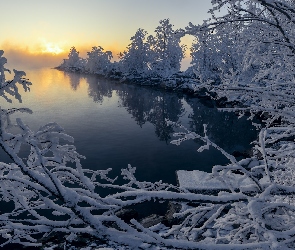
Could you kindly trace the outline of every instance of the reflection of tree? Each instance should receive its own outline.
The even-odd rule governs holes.
[[[193,113],[188,116],[191,118],[190,123],[190,129],[196,133],[203,134],[203,124],[207,124],[207,129],[209,138],[222,148],[232,153],[239,146],[238,150],[242,150],[243,151],[250,147],[250,143],[256,139],[257,133],[253,126],[251,126],[251,122],[246,120],[246,117],[239,119],[234,113],[230,112],[221,112],[214,108],[209,108],[200,103],[200,101],[196,98],[187,98],[187,102],[191,107],[193,109]]]
[[[87,79],[88,87],[88,96],[92,98],[94,102],[98,103],[102,103],[105,96],[106,97],[111,98],[112,96],[112,91],[114,87],[115,86],[108,81],[104,79],[100,79],[96,76],[87,76],[86,81]]]
[[[109,80],[98,77],[94,75],[89,75],[85,77],[88,85],[88,95],[97,103],[102,103],[105,97],[111,98],[113,90],[116,90],[117,94],[120,99],[121,106],[126,108],[128,112],[141,128],[146,122],[149,122],[155,126],[155,132],[161,141],[166,141],[167,144],[169,139],[171,139],[171,135],[174,131],[172,126],[167,126],[166,119],[177,122],[184,111],[181,100],[176,94],[144,87],[133,85],[121,84],[113,83]],[[66,73],[70,80],[71,88],[76,91],[81,79],[84,77],[76,73]]]
[[[126,85],[122,85],[122,88],[118,89],[117,93],[120,98],[121,104],[121,106],[125,107],[128,112],[129,113],[130,113],[140,127],[147,121],[151,111],[153,103],[153,95],[152,91],[141,88],[137,86]]]
[[[80,74],[71,73],[65,72],[65,73],[69,78],[70,83],[71,87],[74,91],[76,91],[80,83],[81,76],[80,75]]]
[[[165,119],[168,119],[172,121],[177,122],[183,111],[181,100],[175,93],[169,93],[162,91],[145,88],[133,85],[119,84],[113,84],[108,80],[104,79],[100,79],[95,76],[87,76],[88,90],[88,95],[96,102],[102,103],[104,98],[104,97],[111,98],[113,90],[116,90],[120,100],[121,106],[125,107],[126,109],[132,116],[138,125],[142,127],[147,122],[149,122],[155,126],[155,132],[159,139],[167,142],[171,138],[171,134],[174,132],[172,127],[167,125]]]
[[[175,94],[164,92],[163,93],[155,98],[154,103],[153,111],[149,117],[149,121],[156,126],[156,133],[159,138],[167,143],[170,138],[171,140],[171,135],[174,131],[172,127],[173,126],[167,126],[166,118],[167,119],[171,120],[169,121],[177,122],[179,119],[184,110],[182,104],[181,99]]]
[[[170,93],[134,86],[129,86],[125,85],[125,89],[122,89],[117,92],[120,97],[122,106],[126,107],[127,110],[133,117],[136,120],[137,124],[141,126],[147,121],[151,123],[155,126],[156,131],[155,132],[159,139],[167,142],[171,138],[171,134],[174,132],[172,127],[167,125],[165,119],[168,119],[172,121],[177,122],[179,118],[183,111],[181,100],[175,93]]]
[[[155,133],[160,140],[168,142],[171,138],[172,133],[174,132],[173,127],[167,126],[166,119],[177,122],[184,111],[183,105],[180,97],[176,94],[144,87],[141,86],[113,83],[109,80],[103,79],[93,75],[89,75],[85,78],[88,84],[88,95],[92,98],[94,102],[102,103],[105,97],[111,98],[113,90],[116,90],[117,94],[120,99],[121,106],[125,107],[139,126],[143,126],[147,121],[155,126]],[[186,97],[186,101],[191,107],[193,111],[190,115],[190,128],[197,133],[203,134],[203,124],[207,124],[208,135],[214,142],[230,152],[235,151],[238,144],[241,148],[238,150],[245,150],[251,141],[256,140],[256,131],[251,127],[250,122],[243,118],[238,120],[234,113],[220,112],[212,105],[209,107],[200,103],[199,99]],[[69,77],[72,89],[76,91],[82,77],[78,74],[74,73],[66,73]]]

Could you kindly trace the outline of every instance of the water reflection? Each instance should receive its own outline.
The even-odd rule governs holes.
[[[247,117],[243,117],[239,119],[234,113],[230,112],[221,112],[214,108],[210,102],[206,105],[201,104],[200,100],[193,98],[188,98],[187,96],[186,100],[189,105],[192,108],[193,112],[189,114],[190,122],[189,120],[190,130],[203,134],[203,124],[207,124],[207,129],[208,137],[218,145],[225,150],[230,153],[237,151],[243,152],[250,149],[250,143],[256,139],[257,132],[253,126],[251,126],[251,122],[247,120]]]
[[[65,72],[64,71],[64,76],[65,74],[68,78],[69,76],[70,87],[71,85],[72,90],[76,91],[80,83],[81,76],[77,74],[72,74]]]
[[[85,75],[66,72],[63,72],[69,79],[70,86],[73,91],[77,91],[78,88],[82,79],[87,81],[88,86],[88,90],[87,92],[89,97],[96,103],[100,103],[100,104],[104,101],[104,97],[109,98],[113,97],[112,96],[113,87],[115,87],[109,82],[104,80],[100,81],[97,76],[91,75]]]
[[[120,98],[120,105],[124,107],[125,107],[129,114],[131,114],[133,118],[140,127],[141,127],[147,122],[150,115],[153,111],[153,102],[156,95],[153,92],[145,90],[145,88],[141,89],[135,86],[132,86],[124,84],[121,88],[116,91],[116,92]]]
[[[93,76],[84,77],[78,74],[66,73],[69,77],[70,85],[73,90],[76,91],[82,78],[86,79],[88,86],[88,96],[96,103],[103,103],[104,98],[112,98],[113,92],[114,90],[120,99],[120,107],[125,107],[128,112],[141,128],[146,122],[149,122],[155,126],[155,133],[160,140],[167,143],[171,138],[171,136],[174,131],[172,126],[167,126],[166,119],[177,122],[185,110],[181,100],[175,93],[170,93],[157,90],[152,90],[148,88],[124,84],[118,84],[118,82],[113,82]]]
[[[175,93],[162,91],[140,86],[123,84],[91,76],[71,73],[65,73],[55,70],[47,69],[43,71],[26,72],[33,84],[31,92],[23,94],[23,104],[13,103],[12,107],[27,107],[33,110],[34,114],[30,116],[23,114],[17,115],[34,130],[47,123],[54,121],[64,127],[66,132],[75,138],[75,145],[78,152],[87,158],[81,162],[84,168],[89,168],[94,170],[112,168],[112,178],[120,174],[122,168],[126,168],[128,163],[137,168],[136,176],[139,180],[154,181],[164,180],[162,181],[176,184],[175,171],[180,169],[187,170],[200,170],[210,172],[213,165],[227,163],[227,161],[220,153],[213,149],[198,154],[197,149],[201,145],[200,141],[189,141],[184,143],[179,147],[170,144],[174,127],[167,126],[165,119],[180,123],[198,133],[203,133],[203,123],[208,124],[208,130],[210,138],[228,151],[243,150],[250,148],[249,143],[256,138],[256,132],[251,129],[250,122],[244,119],[240,120],[233,114],[218,112],[214,107],[202,104],[198,99]],[[3,154],[0,149],[0,159],[5,162]]]
[[[184,116],[185,112],[188,119],[188,124],[183,124],[198,133],[203,135],[203,124],[207,124],[208,137],[221,147],[229,152],[240,151],[245,151],[250,148],[250,143],[256,139],[256,132],[250,121],[247,121],[246,116],[240,119],[233,113],[218,111],[211,102],[204,103],[198,99],[181,94],[174,93],[138,86],[118,83],[103,79],[99,79],[95,76],[87,76],[86,81],[88,85],[88,94],[95,103],[102,103],[105,98],[111,98],[114,90],[119,98],[119,105],[125,108],[139,126],[141,127],[147,122],[153,124],[155,129],[155,133],[159,140],[168,143],[171,139],[172,134],[175,132],[173,127],[166,124],[166,119],[175,122],[179,122],[180,118]],[[70,83],[73,89],[77,86],[79,75],[75,74],[70,77]],[[190,107],[189,114],[184,107],[184,101]]]
[[[98,103],[102,103],[105,97],[106,98],[111,98],[112,96],[112,92],[113,88],[112,84],[109,83],[105,81],[98,81],[97,77],[93,76],[89,76],[91,77],[87,77],[88,89],[88,96],[92,98],[94,102]]]
[[[134,119],[139,126],[143,126],[147,121],[154,125],[156,134],[158,138],[162,141],[168,142],[171,138],[172,133],[174,132],[172,126],[167,126],[166,119],[168,119],[176,123],[182,115],[184,111],[181,99],[174,93],[170,93],[161,91],[153,90],[146,88],[134,86],[126,85],[122,85],[122,88],[116,90],[117,94],[120,98],[121,106],[125,107],[127,111],[131,114]]]

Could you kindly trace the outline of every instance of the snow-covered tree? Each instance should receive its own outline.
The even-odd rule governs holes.
[[[150,70],[149,65],[152,59],[153,52],[150,47],[146,40],[147,32],[142,29],[138,29],[133,37],[131,37],[131,43],[128,45],[127,50],[120,54],[120,67],[121,71],[130,75],[140,76],[144,77],[148,76]]]
[[[94,46],[90,52],[87,52],[87,57],[86,70],[87,72],[96,74],[105,75],[112,69],[112,65],[111,60],[113,58],[112,53],[111,51],[105,51],[104,53],[104,49],[100,46]]]
[[[68,57],[58,68],[66,70],[77,71],[88,73],[103,75],[110,75],[118,73],[121,75],[122,73],[128,78],[138,77],[140,78],[155,77],[168,78],[180,71],[181,62],[185,55],[186,46],[180,44],[180,39],[185,35],[184,30],[174,30],[168,18],[160,21],[160,25],[155,30],[156,36],[151,35],[147,36],[147,32],[142,29],[137,30],[134,36],[131,37],[131,43],[128,45],[127,50],[120,54],[120,61],[117,63],[110,62],[113,57],[111,51],[105,51],[101,46],[93,47],[91,51],[87,53],[88,58],[84,59],[79,58],[79,52],[76,51],[75,47],[72,47]]]
[[[80,71],[78,72],[84,71],[85,67],[85,60],[79,57],[79,53],[76,49],[75,47],[72,47],[68,55],[68,59],[64,59],[63,63],[59,66],[57,67],[59,68],[68,71]]]
[[[200,32],[196,34],[196,41],[191,47],[192,67],[201,82],[205,82],[210,81],[215,83],[220,83],[222,79],[230,74],[240,72],[243,66],[242,65],[248,39],[244,35],[239,26],[240,25],[229,23],[225,28],[220,28],[210,32]]]
[[[72,47],[70,50],[68,57],[68,61],[69,65],[74,65],[78,62],[80,58],[79,57],[79,53],[76,49],[75,47]]]
[[[169,19],[164,19],[159,22],[160,24],[155,30],[155,37],[149,37],[149,42],[152,48],[156,55],[151,64],[152,70],[156,72],[160,76],[164,77],[168,77],[176,73],[180,70],[181,62],[185,55],[185,46],[180,44],[180,40],[184,35],[184,31],[180,29],[178,30],[174,30],[172,25]]]
[[[242,82],[237,77],[245,79],[248,74],[252,75],[252,79],[246,79],[256,83],[266,85],[271,83],[286,82],[292,83],[294,76],[293,72],[294,62],[294,17],[294,1],[282,0],[275,1],[271,0],[222,0],[220,1],[212,0],[213,7],[210,11],[213,17],[200,25],[194,25],[190,24],[186,31],[191,34],[195,34],[198,38],[203,36],[210,37],[210,41],[217,44],[217,52],[213,49],[208,53],[203,54],[214,64],[215,55],[218,57],[220,53],[230,55],[238,61],[232,69],[230,74],[223,74],[228,77],[231,76],[233,81]],[[207,46],[206,41],[203,45],[204,39],[200,39],[199,48],[201,52],[206,49],[201,46]],[[224,15],[219,15],[219,10],[223,10],[227,8],[229,12]],[[199,57],[197,49],[193,53],[195,57]],[[242,54],[242,60],[239,59]],[[228,44],[229,38],[231,42]]]
[[[120,63],[123,72],[134,75],[140,75],[144,77],[154,76],[157,77],[167,78],[180,71],[181,61],[185,55],[185,51],[186,47],[184,45],[180,45],[180,40],[184,35],[184,31],[180,29],[175,31],[169,19],[160,20],[160,25],[155,30],[155,36],[151,35],[147,36],[147,32],[142,29],[138,29],[135,35],[131,39],[131,44],[127,47],[127,51],[123,52],[120,57],[121,59]]]

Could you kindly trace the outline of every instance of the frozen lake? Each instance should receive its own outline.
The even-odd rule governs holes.
[[[208,124],[208,135],[216,143],[230,153],[234,151],[245,151],[251,149],[250,144],[256,137],[256,130],[246,118],[238,119],[233,113],[219,112],[210,103],[206,105],[198,99],[189,97],[183,94],[169,92],[102,79],[95,76],[88,76],[71,73],[67,73],[52,69],[26,70],[28,77],[33,84],[30,93],[23,93],[23,103],[19,104],[15,101],[11,104],[6,103],[4,99],[0,100],[1,108],[18,107],[27,107],[33,110],[33,115],[17,115],[32,128],[36,129],[45,123],[54,121],[61,125],[67,133],[75,138],[75,145],[79,153],[87,157],[82,162],[83,168],[102,169],[113,168],[112,176],[120,175],[120,169],[127,168],[128,163],[137,168],[136,176],[140,180],[155,181],[162,180],[176,185],[175,170],[198,170],[210,172],[213,165],[227,163],[226,159],[214,149],[198,153],[197,149],[202,144],[198,141],[187,141],[178,146],[170,144],[174,128],[166,126],[165,119],[167,118],[175,122],[180,122],[191,130],[203,134],[203,123]],[[2,151],[0,151],[1,162],[8,160]]]

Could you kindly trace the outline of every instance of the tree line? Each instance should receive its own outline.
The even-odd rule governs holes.
[[[116,73],[120,73],[126,77],[140,77],[144,78],[151,77],[157,77],[166,78],[180,71],[181,61],[184,58],[186,46],[180,44],[180,40],[184,35],[184,30],[174,30],[168,18],[160,21],[160,25],[155,30],[155,35],[149,35],[144,29],[138,29],[133,37],[131,37],[131,43],[127,46],[126,51],[119,53],[119,62],[112,63],[111,60],[113,56],[111,51],[105,51],[101,46],[93,47],[91,51],[87,53],[87,58],[85,59],[79,57],[79,53],[75,47],[71,47],[68,57],[59,67],[60,69],[83,72],[102,75],[107,75]]]

